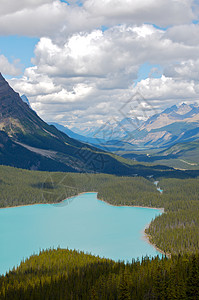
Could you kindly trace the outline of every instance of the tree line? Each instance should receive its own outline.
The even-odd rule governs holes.
[[[0,299],[5,300],[11,299],[14,300],[48,300],[77,299],[100,300],[136,299],[140,300],[147,299],[159,300],[165,299],[172,300],[176,299],[183,300],[199,299],[199,254],[172,256],[170,260],[166,257],[161,258],[157,257],[154,258],[144,257],[141,261],[133,259],[131,263],[117,262],[108,259],[104,259],[80,252],[70,250],[56,249],[41,251],[39,255],[34,255],[25,261],[21,263],[19,267],[0,277]]]

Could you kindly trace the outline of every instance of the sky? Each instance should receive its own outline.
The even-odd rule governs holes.
[[[120,120],[125,117],[145,118],[174,104],[199,102],[199,0],[84,0],[80,1],[40,0],[0,0],[0,71],[14,90],[27,96],[33,109],[47,122],[56,122],[71,128],[75,127],[81,129],[101,126],[109,120],[113,119]]]

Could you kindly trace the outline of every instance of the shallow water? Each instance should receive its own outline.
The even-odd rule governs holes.
[[[0,209],[0,274],[3,274],[10,269],[19,264],[22,259],[28,257],[34,253],[38,253],[40,249],[53,248],[59,247],[64,248],[77,249],[97,255],[117,260],[126,260],[130,261],[134,258],[141,257],[146,255],[153,256],[160,254],[156,249],[145,240],[143,232],[146,225],[150,223],[153,218],[161,213],[161,209],[154,209],[135,207],[119,207],[109,205],[97,199],[97,193],[85,193],[55,205],[46,204]]]

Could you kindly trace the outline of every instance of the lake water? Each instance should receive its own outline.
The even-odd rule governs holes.
[[[18,265],[23,258],[27,258],[34,253],[38,253],[40,249],[53,248],[61,247],[62,248],[77,249],[97,255],[117,260],[126,260],[130,261],[134,258],[145,256],[145,255],[154,256],[160,253],[143,238],[144,234],[143,231],[145,226],[150,223],[153,218],[161,213],[161,210],[135,207],[119,207],[109,205],[97,199],[97,193],[85,193],[55,205],[46,204],[0,209],[0,274],[3,274],[14,266]]]

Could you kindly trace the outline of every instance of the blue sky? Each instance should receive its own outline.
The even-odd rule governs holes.
[[[81,7],[83,5],[82,1],[74,1],[77,5]],[[66,3],[69,5],[70,5],[70,2],[65,0],[60,0],[61,2]]]
[[[199,26],[198,22],[199,6],[197,1],[187,0],[158,0],[131,1],[127,0],[85,0],[79,1],[39,0],[35,1],[29,0],[10,0],[1,4],[0,19],[0,70],[15,90],[21,94],[26,94],[34,110],[46,121],[53,121],[71,127],[99,126],[111,118],[121,119],[120,107],[131,98],[139,94],[151,104],[147,107],[147,103],[141,104],[148,109],[153,106],[157,110],[161,110],[175,103],[199,101],[199,88],[198,84],[199,68]],[[142,110],[135,105],[137,117],[142,118]]]
[[[22,36],[0,36],[0,54],[1,54],[5,55],[8,59],[11,64],[14,60],[20,60],[20,65],[22,73],[26,69],[24,68],[30,67],[32,66],[31,59],[33,56],[34,58],[34,53],[35,45],[39,42],[39,38],[26,37]],[[6,78],[11,78],[12,76],[7,75]]]

